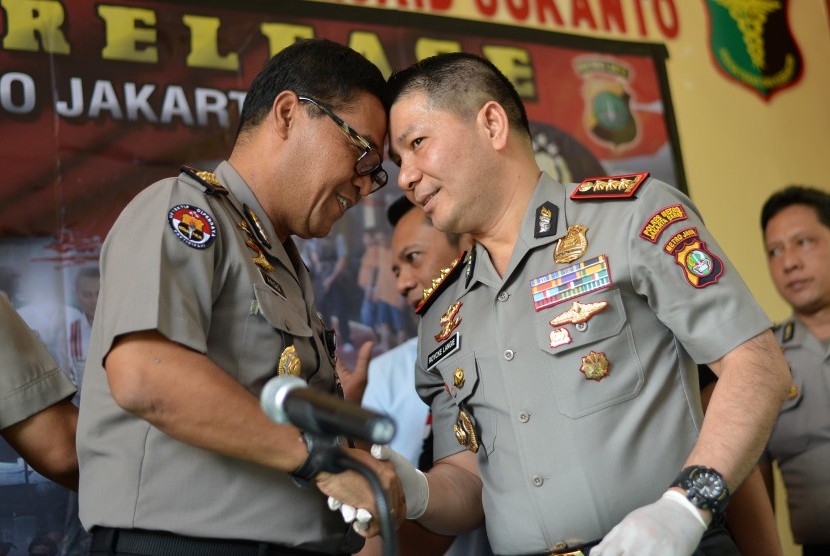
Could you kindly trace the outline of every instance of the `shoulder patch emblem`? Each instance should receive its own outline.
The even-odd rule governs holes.
[[[632,197],[636,191],[650,174],[647,172],[615,176],[590,178],[580,183],[572,192],[570,198],[574,200],[592,199],[625,198]]]
[[[182,242],[195,249],[206,249],[215,241],[218,231],[212,216],[205,210],[189,204],[180,204],[171,208],[168,213],[168,221],[174,233]]]
[[[664,248],[667,252],[674,256],[676,264],[683,268],[687,281],[696,288],[701,288],[717,283],[724,270],[722,260],[706,248],[706,243],[701,240],[693,227],[678,233],[668,242]]]
[[[687,213],[682,205],[678,204],[666,207],[655,213],[643,227],[640,232],[640,237],[655,244],[664,230],[673,222],[685,220],[687,217]]]
[[[442,269],[440,275],[436,278],[432,280],[432,286],[423,290],[423,296],[415,311],[419,316],[424,314],[440,293],[456,279],[460,275],[462,267],[459,263],[466,257],[466,251],[460,254],[455,260],[453,260],[448,268]]]

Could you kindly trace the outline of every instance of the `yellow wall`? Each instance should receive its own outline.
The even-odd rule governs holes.
[[[710,52],[705,0],[667,0],[663,5],[672,5],[676,9],[679,32],[676,37],[667,37],[648,19],[647,36],[638,36],[630,23],[626,33],[602,34],[566,26],[532,24],[535,28],[632,40],[648,40],[665,43],[669,51],[667,68],[690,195],[697,203],[711,229],[772,320],[780,320],[788,315],[787,307],[777,294],[768,275],[759,222],[760,207],[770,193],[786,184],[799,183],[830,189],[830,59],[830,25],[828,21],[828,4],[819,0],[788,0],[789,23],[803,58],[803,76],[797,84],[776,94],[768,101],[726,77],[716,68]],[[330,0],[335,3],[422,12],[469,19],[484,20],[473,0]],[[786,514],[785,495],[779,486],[777,500],[779,525],[787,556],[798,556],[801,550],[793,545]],[[515,25],[519,22],[505,10],[506,1],[490,0],[481,4],[502,6],[496,16],[488,21]],[[621,0],[630,16],[636,2],[653,7],[660,2],[656,0]],[[567,22],[571,0],[553,0]],[[598,13],[599,1],[589,0],[588,4]]]

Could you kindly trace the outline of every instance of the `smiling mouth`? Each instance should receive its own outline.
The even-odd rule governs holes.
[[[335,195],[335,196],[337,200],[344,212],[346,211],[353,206],[353,202],[345,197],[342,196],[338,194]]]

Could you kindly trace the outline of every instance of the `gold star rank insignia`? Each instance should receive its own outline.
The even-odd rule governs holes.
[[[606,377],[609,373],[611,363],[607,358],[606,353],[591,351],[588,355],[582,357],[582,364],[580,370],[585,376],[586,380],[590,380],[599,381]]]

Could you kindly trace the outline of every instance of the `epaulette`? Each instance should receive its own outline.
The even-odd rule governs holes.
[[[205,188],[205,192],[209,195],[214,195],[219,194],[228,195],[229,191],[221,184],[215,174],[211,172],[202,170],[197,170],[191,167],[185,165],[180,168],[180,170],[196,180]]]
[[[589,178],[581,182],[573,191],[570,196],[572,200],[595,199],[610,199],[629,198],[633,196],[636,191],[649,175],[648,171],[640,173],[614,176]]]
[[[442,269],[438,277],[432,280],[431,287],[424,289],[422,298],[415,310],[416,314],[422,316],[442,291],[443,291],[460,276],[463,266],[459,264],[465,258],[467,251],[460,253],[460,256],[453,260],[449,267]]]

